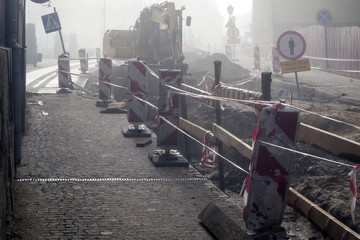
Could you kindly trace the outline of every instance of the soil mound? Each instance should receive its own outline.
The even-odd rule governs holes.
[[[219,53],[216,53],[212,55],[204,56],[203,58],[199,58],[193,61],[188,63],[189,65],[189,72],[197,79],[201,78],[205,73],[210,72],[213,77],[214,75],[214,61],[218,60],[222,62],[221,73],[221,81],[224,82],[229,83],[233,82],[249,77],[249,70],[245,69],[239,65],[232,62],[223,54]]]

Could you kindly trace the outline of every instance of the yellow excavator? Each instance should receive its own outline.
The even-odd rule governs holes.
[[[108,30],[104,35],[104,56],[116,58],[130,58],[137,57],[150,63],[173,62],[174,65],[182,63],[184,58],[182,52],[182,11],[184,7],[180,10],[176,10],[174,2],[165,2],[160,4],[156,4],[142,10],[134,26],[132,26],[127,30]],[[187,25],[189,25],[190,21],[188,16],[187,21]]]
[[[187,65],[183,63],[184,57],[182,51],[182,30],[183,24],[182,11],[186,8],[182,6],[181,10],[175,10],[175,3],[171,2],[165,2],[160,4],[154,4],[149,7],[145,8],[141,11],[140,16],[136,21],[134,25],[127,30],[109,30],[104,34],[103,45],[103,52],[106,57],[123,59],[136,58],[145,61],[155,73],[158,69],[180,69],[186,75]],[[113,81],[118,84],[126,85],[126,66],[116,66],[113,70]],[[113,89],[113,95],[116,100],[122,100],[124,93],[121,89]],[[155,95],[157,86],[149,86],[149,94],[153,90]],[[190,27],[191,21],[191,17],[186,17],[186,25]]]

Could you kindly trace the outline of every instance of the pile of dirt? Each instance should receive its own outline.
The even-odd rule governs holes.
[[[239,65],[232,62],[223,54],[219,53],[216,53],[212,55],[203,55],[203,57],[197,59],[191,62],[188,62],[189,66],[188,71],[199,82],[205,73],[210,72],[213,77],[214,75],[214,61],[222,61],[221,72],[221,81],[227,83],[238,81],[245,78],[249,77],[249,70],[245,69]]]

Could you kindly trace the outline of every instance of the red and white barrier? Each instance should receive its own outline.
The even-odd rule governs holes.
[[[87,73],[89,69],[88,64],[88,60],[86,52],[86,49],[82,48],[78,50],[80,61],[80,66],[81,72],[82,74]]]
[[[134,125],[141,124],[145,121],[146,112],[145,109],[145,103],[141,101],[134,97],[135,96],[144,100],[145,100],[148,94],[147,84],[146,71],[146,67],[141,62],[137,61],[130,61],[129,64],[129,73],[128,71],[129,86],[128,90],[130,94],[128,102],[129,108],[128,115],[128,121]]]
[[[63,54],[59,56],[58,57],[58,84],[60,89],[68,89],[68,92],[70,91],[69,89],[73,89],[73,87],[71,84],[70,66],[69,55]],[[64,90],[60,90],[62,91],[57,91],[60,92],[64,92]]]
[[[250,174],[246,180],[244,199],[244,218],[247,229],[255,233],[262,233],[272,229],[272,227],[281,225],[287,200],[287,195],[289,187],[290,176],[289,175],[293,164],[292,153],[287,151],[282,151],[262,144],[261,142],[267,142],[286,147],[291,149],[295,147],[297,128],[299,124],[299,112],[292,108],[285,108],[280,104],[267,107],[263,109],[260,116],[258,126],[253,138],[254,144],[253,153],[250,165]]]
[[[99,99],[102,101],[106,101],[110,99],[111,97],[111,85],[112,65],[112,60],[110,59],[105,58],[101,58],[99,64]]]
[[[169,71],[165,70],[159,70],[160,73],[159,86],[158,114],[178,126],[179,122],[179,94],[175,94],[168,88],[164,85],[170,85],[180,89],[182,80],[182,74],[180,70],[173,70]],[[177,130],[175,129],[160,118],[159,119],[158,131],[157,138],[157,145],[160,146],[170,147],[177,146],[178,137]]]
[[[254,67],[252,68],[256,69],[260,69],[260,48],[256,45],[254,48]]]
[[[277,48],[274,47],[272,50],[272,60],[273,70],[274,76],[280,76],[281,74],[281,70],[280,55],[277,49]]]
[[[99,60],[101,57],[101,49],[100,48],[96,48],[95,53],[96,53],[96,57],[97,65],[99,65]]]

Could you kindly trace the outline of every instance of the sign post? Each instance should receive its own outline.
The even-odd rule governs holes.
[[[302,57],[305,52],[306,48],[306,44],[305,40],[303,36],[297,32],[293,31],[287,31],[280,35],[280,36],[277,41],[277,48],[280,55],[281,56],[285,59],[292,61],[294,61]],[[297,72],[299,71],[295,68],[295,75],[298,93],[298,97],[300,98],[300,90]],[[283,70],[283,64],[285,67],[285,64],[281,63],[281,66]],[[295,62],[295,66],[298,65]],[[289,65],[289,63],[286,64]]]
[[[58,30],[62,46],[63,52],[65,55],[66,53],[66,52],[62,35],[61,30],[62,29],[61,26],[59,18],[55,7],[54,8],[54,13],[42,16],[42,19],[44,27],[46,33],[50,33]]]
[[[328,47],[327,30],[327,26],[332,22],[333,18],[333,16],[330,10],[326,9],[322,9],[318,11],[316,15],[316,19],[318,23],[319,24],[324,26],[324,35],[325,53],[325,58],[328,58]],[[326,60],[325,59],[326,69],[328,69],[328,61]]]
[[[234,59],[236,55],[235,52],[235,44],[240,44],[239,31],[240,30],[236,27],[235,22],[236,18],[232,16],[232,14],[234,9],[230,4],[227,9],[228,12],[230,16],[229,15],[229,19],[226,25],[224,26],[228,28],[227,33],[229,39],[227,41],[227,45],[228,43],[231,47],[231,51],[230,58],[233,59]]]

